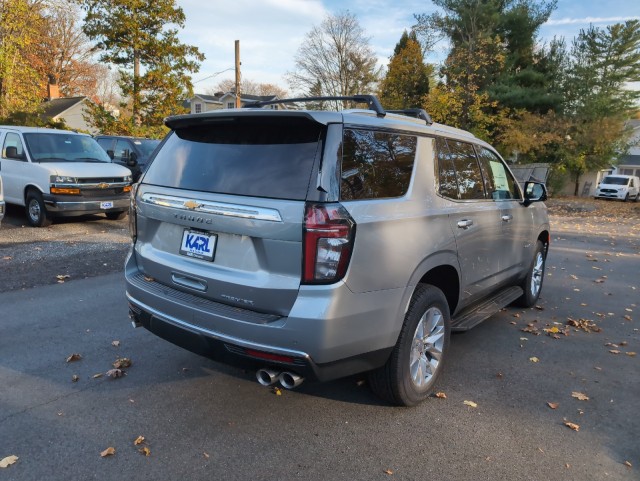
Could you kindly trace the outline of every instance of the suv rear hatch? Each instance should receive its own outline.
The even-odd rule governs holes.
[[[136,195],[138,235],[134,252],[141,273],[157,282],[213,301],[256,311],[286,316],[295,301],[301,280],[305,203],[311,183],[314,191],[327,126],[303,113],[234,112],[233,114],[176,117],[167,122],[174,130],[166,140],[144,175]]]

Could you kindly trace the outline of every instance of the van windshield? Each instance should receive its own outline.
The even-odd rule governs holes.
[[[627,185],[629,181],[629,178],[624,177],[608,176],[603,179],[602,184],[613,185]]]
[[[31,157],[34,162],[110,162],[110,159],[106,153],[93,138],[83,135],[72,134],[44,133],[25,133],[24,137],[27,149]]]
[[[305,200],[308,190],[315,158],[320,152],[321,142],[326,126],[300,117],[276,117],[260,116],[215,119],[213,123],[199,123],[178,129],[171,134],[153,160],[144,177],[143,183],[196,191],[225,194],[297,200]]]

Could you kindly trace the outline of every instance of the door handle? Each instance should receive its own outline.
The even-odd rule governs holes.
[[[468,219],[464,219],[457,222],[457,224],[458,228],[467,229],[471,226],[473,225],[473,220]]]
[[[513,217],[511,216],[513,215],[504,215],[501,217],[502,221],[507,222],[511,221]]]

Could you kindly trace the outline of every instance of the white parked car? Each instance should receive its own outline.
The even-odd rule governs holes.
[[[640,200],[640,179],[638,176],[624,175],[608,175],[601,182],[596,189],[595,195],[595,199],[602,198],[616,199],[626,201],[632,199],[636,201]]]
[[[48,226],[55,216],[76,216],[86,214],[104,213],[108,219],[115,220],[124,218],[128,211],[131,186],[131,172],[127,168],[112,163],[110,158],[91,136],[68,131],[30,127],[0,126],[0,143],[1,147],[0,167],[4,181],[4,198],[7,203],[25,206],[28,222],[35,227]]]

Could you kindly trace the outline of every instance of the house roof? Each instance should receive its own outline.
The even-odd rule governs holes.
[[[194,94],[194,97],[198,97],[206,102],[220,102],[220,100],[221,96],[212,95],[200,94]]]
[[[625,166],[640,166],[640,155],[625,155],[620,157],[618,163],[618,167]]]
[[[47,117],[54,118],[62,114],[74,106],[86,100],[88,98],[85,96],[81,96],[79,97],[60,98],[47,101],[43,103],[43,107],[42,116]]]

